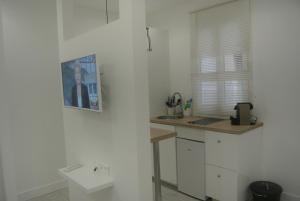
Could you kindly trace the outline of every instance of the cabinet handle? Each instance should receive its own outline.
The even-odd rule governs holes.
[[[216,176],[219,178],[221,178],[221,175],[219,174]]]
[[[220,144],[220,143],[223,141],[219,140],[216,142]]]
[[[150,28],[148,27],[146,27],[147,34],[148,44],[148,51],[151,52],[152,50],[152,44],[150,34],[149,32]]]

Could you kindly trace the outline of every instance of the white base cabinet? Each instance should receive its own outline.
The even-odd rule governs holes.
[[[207,196],[215,199],[221,201],[232,201],[237,200],[237,198],[238,174],[232,171],[214,166],[206,165],[206,194]]]
[[[249,200],[248,186],[253,181],[261,179],[261,136],[261,129],[256,129],[240,135],[227,134],[208,131],[205,132],[206,152],[206,195],[216,200],[223,201],[245,201]]]
[[[237,171],[238,167],[238,159],[237,161],[238,155],[238,141],[240,136],[228,134],[211,132],[207,131],[206,133],[205,131],[206,155],[206,164],[216,165],[217,166],[233,170]]]
[[[158,124],[151,124],[152,127],[162,128],[177,131],[177,138],[182,138],[188,141],[180,141],[177,145],[177,154],[176,151],[175,138],[160,144],[161,151],[160,155],[161,159],[161,166],[162,180],[176,185],[178,182],[178,187],[180,191],[189,195],[205,200],[203,194],[203,188],[205,195],[219,201],[248,201],[249,196],[248,187],[251,182],[261,179],[262,127],[255,129],[240,135],[215,132],[198,129],[176,126],[170,126]],[[200,142],[205,142],[200,146],[195,146]],[[177,157],[177,168],[176,165],[176,155]]]

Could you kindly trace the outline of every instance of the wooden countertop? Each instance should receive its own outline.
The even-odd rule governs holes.
[[[185,117],[181,119],[163,119],[153,118],[151,119],[151,123],[155,123],[167,125],[180,126],[194,128],[202,129],[205,130],[218,132],[231,134],[235,134],[239,135],[251,130],[264,126],[262,122],[257,122],[256,125],[231,125],[231,124],[230,120],[227,120],[221,121],[207,125],[202,125],[192,124],[188,122],[203,119],[203,117],[197,116],[192,116],[190,117]]]
[[[152,143],[161,141],[162,140],[168,139],[176,136],[176,132],[168,130],[163,129],[151,128],[150,133],[151,137],[151,141]]]

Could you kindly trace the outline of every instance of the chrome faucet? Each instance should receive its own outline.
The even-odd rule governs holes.
[[[175,92],[172,96],[171,98],[173,105],[171,106],[175,107],[175,115],[181,117],[185,116],[183,114],[183,101],[182,96],[179,92]],[[177,102],[175,102],[176,100],[176,96],[180,97],[179,98],[178,100],[177,98]],[[179,107],[179,112],[177,108]]]

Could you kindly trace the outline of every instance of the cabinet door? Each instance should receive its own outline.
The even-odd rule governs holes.
[[[220,200],[221,198],[221,184],[220,175],[220,171],[217,170],[214,166],[206,165],[206,195],[209,197],[213,198],[217,200]]]
[[[200,199],[205,200],[205,147],[204,143],[197,142],[188,140],[182,139],[177,138],[177,157],[178,179],[178,187],[179,191],[192,196]]]
[[[206,194],[207,196],[220,201],[237,201],[238,196],[237,193],[238,185],[237,187],[238,178],[237,173],[221,168],[215,166],[207,165],[206,168]]]
[[[198,141],[203,142],[205,141],[205,137],[204,130],[191,128],[182,127],[176,126],[177,137],[186,139]]]
[[[213,165],[233,170],[237,171],[238,169],[238,136],[229,134],[219,133],[214,132],[206,131],[205,135],[206,149],[205,154],[206,152],[206,164]]]

